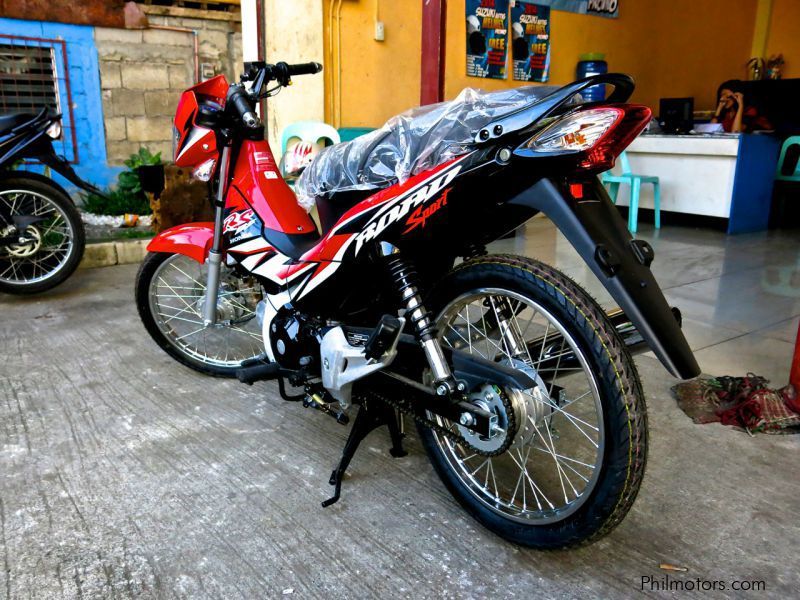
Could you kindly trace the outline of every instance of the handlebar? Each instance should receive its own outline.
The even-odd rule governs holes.
[[[271,81],[276,81],[279,85],[284,86],[290,85],[292,76],[294,76],[319,73],[322,69],[322,65],[318,63],[314,62],[294,64],[289,64],[285,62],[279,62],[273,65],[264,65],[264,83]],[[258,77],[255,81],[258,82]]]
[[[255,114],[253,103],[248,96],[247,92],[241,84],[235,84],[230,87],[228,98],[226,104],[232,105],[246,127],[253,129],[257,128],[260,124],[259,117]]]
[[[321,64],[316,62],[310,62],[306,63],[293,64],[279,63],[275,66],[284,65],[290,76],[311,74],[315,74],[321,72],[323,68]]]
[[[271,81],[277,82],[279,86],[290,86],[292,76],[315,74],[322,71],[322,64],[315,62],[289,64],[285,62],[279,62],[275,64],[269,64],[258,62],[247,63],[245,72],[241,77],[241,82],[254,81],[249,93],[241,83],[231,85],[228,93],[227,104],[232,105],[246,127],[256,129],[261,125],[260,121],[254,110],[255,102],[262,97],[262,92],[265,86]]]

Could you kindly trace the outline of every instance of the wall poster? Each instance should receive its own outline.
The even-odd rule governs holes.
[[[508,12],[509,0],[465,0],[466,14],[467,76],[485,78],[506,79]]]
[[[537,0],[538,3],[547,6],[551,9],[589,15],[600,16],[610,18],[617,18],[619,11],[619,0]]]
[[[522,0],[511,0],[511,29],[512,45],[513,79],[518,81],[533,82],[547,82],[549,77],[550,51],[550,7]]]

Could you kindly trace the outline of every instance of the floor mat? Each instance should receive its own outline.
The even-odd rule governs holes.
[[[742,429],[752,434],[758,432],[778,434],[800,433],[800,405],[795,388],[791,385],[778,389],[768,388],[768,380],[751,373],[744,377],[723,376],[719,377],[702,377],[675,385],[672,390],[680,408],[696,423],[708,423],[717,422]]]

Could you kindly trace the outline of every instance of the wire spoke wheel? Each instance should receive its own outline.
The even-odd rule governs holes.
[[[439,283],[427,303],[434,311],[440,344],[525,373],[535,385],[524,390],[489,380],[468,391],[466,400],[496,416],[498,425],[491,437],[485,437],[456,422],[429,413],[428,417],[453,436],[423,424],[418,426],[421,440],[439,477],[464,508],[487,528],[516,543],[537,548],[560,548],[584,543],[602,536],[620,523],[636,498],[645,467],[647,448],[646,405],[634,363],[606,314],[584,290],[557,270],[531,259],[507,255],[487,255],[461,264]]]
[[[243,361],[263,353],[262,333],[256,317],[256,308],[264,293],[259,283],[251,278],[242,279],[222,264],[216,312],[217,323],[206,328],[203,321],[207,274],[206,266],[180,254],[150,254],[143,265],[138,278],[137,292],[140,314],[152,336],[166,351],[185,364],[202,372],[215,375],[232,376]]]
[[[47,195],[31,189],[9,189],[0,191],[0,237],[17,236],[17,241],[5,246],[0,246],[0,283],[9,286],[36,286],[57,276],[71,260],[78,250],[75,240],[77,226],[65,207]],[[14,223],[27,221],[31,222],[17,229]]]
[[[501,289],[485,289],[459,297],[447,306],[437,320],[441,343],[503,364],[516,366],[534,376],[538,389],[507,391],[523,420],[509,449],[499,456],[485,456],[444,436],[436,435],[436,440],[453,469],[468,489],[489,508],[515,520],[544,522],[561,520],[580,506],[594,487],[602,460],[604,440],[601,404],[595,378],[576,342],[556,319],[540,305],[515,293]],[[549,338],[558,340],[555,351],[558,356],[576,356],[580,366],[562,368],[557,359],[544,378],[539,370],[543,364],[553,364],[553,348],[544,343]],[[528,345],[549,348],[550,352],[532,356]],[[457,431],[464,428],[439,418],[440,424]]]

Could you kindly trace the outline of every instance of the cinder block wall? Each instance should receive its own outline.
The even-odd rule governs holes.
[[[194,83],[193,34],[155,29],[129,30],[96,27],[95,38],[99,61],[103,111],[108,159],[109,164],[120,164],[143,145],[154,152],[161,152],[165,161],[171,161],[171,143],[172,121],[180,93]],[[212,68],[215,75],[223,73],[231,80],[242,71],[241,26],[239,18],[200,18],[164,15],[148,15],[149,24],[191,28],[198,32],[200,63]]]

